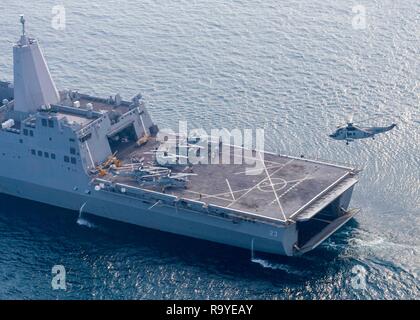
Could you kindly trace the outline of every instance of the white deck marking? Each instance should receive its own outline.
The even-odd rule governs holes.
[[[288,183],[291,182],[297,182],[294,184],[282,193],[279,197],[279,199],[280,199],[289,192],[296,187],[301,183],[305,181],[306,180],[308,180],[309,176],[306,176],[302,179],[287,181]],[[270,205],[274,203],[275,201],[274,199],[270,204]]]
[[[201,200],[202,199],[208,198],[212,198],[221,200],[226,201],[230,201],[229,199],[223,198],[219,196],[228,195],[230,195],[230,193],[228,192],[220,194],[214,195],[207,194],[190,190],[186,190],[186,191],[197,195],[201,195]],[[198,198],[199,200],[200,198],[200,197]]]
[[[284,179],[279,177],[273,177],[274,182],[273,184],[276,188],[277,191],[279,191],[285,188],[286,187],[288,182]],[[263,181],[258,187],[259,191],[264,192],[273,192],[270,190],[264,189],[268,186],[266,185],[265,186]],[[280,182],[277,181],[281,180],[280,181]],[[269,186],[270,186],[269,184],[268,185]]]
[[[287,222],[287,217],[285,216],[283,208],[281,204],[275,188],[272,182],[270,174],[269,174],[263,159],[260,152],[259,151],[259,156],[265,171],[268,179],[272,188],[273,192],[275,196],[279,207],[283,216],[285,222],[286,220]]]
[[[282,197],[294,188],[303,182],[307,180],[308,180],[309,176],[308,174],[307,176],[306,176],[302,179],[301,180],[297,180],[297,182],[291,187],[282,193],[279,197],[280,198]]]
[[[227,178],[225,179],[231,194],[233,200],[235,200],[235,197],[233,193],[232,189],[229,182]]]
[[[201,194],[202,196],[202,198],[216,198],[228,201],[226,198],[222,198],[219,196],[231,195],[230,192],[227,192],[215,194],[205,194],[198,192],[190,190],[186,190],[184,191],[197,194]],[[243,189],[241,189],[233,191],[232,191],[234,194],[240,192],[246,191],[249,189],[247,188]]]
[[[256,188],[262,183],[267,180],[267,177],[266,177],[252,187],[248,189],[248,191],[243,194],[238,198],[234,201],[233,201],[227,206],[226,206],[227,208],[231,206],[242,198]],[[282,166],[274,171],[271,175],[272,176],[275,174],[287,165],[294,161],[294,159],[292,159],[290,160],[282,165]]]
[[[254,168],[256,169],[251,169],[244,171],[233,173],[238,175],[239,174],[248,173],[256,171],[260,171],[262,169],[260,168]],[[277,165],[267,166],[267,169],[277,168],[283,165],[285,163],[281,164],[280,163]]]
[[[208,198],[213,198],[222,200],[226,201],[230,201],[229,200],[225,198],[221,198],[221,196],[230,195],[232,194],[230,192],[226,192],[214,194],[207,194],[195,191],[189,190],[184,190],[187,192],[199,195],[201,194],[201,199]],[[243,188],[245,189],[231,190],[234,194],[245,191],[250,191],[250,189],[250,188]],[[267,178],[265,178],[251,188],[252,189],[258,188],[261,184],[267,180]],[[288,163],[284,163],[282,167],[286,166],[290,161],[291,163],[294,159],[288,161]],[[286,182],[289,182],[299,181],[302,179],[298,179],[296,180],[292,180]],[[276,170],[278,171],[272,173],[272,175],[278,172],[280,170]],[[241,198],[244,196],[242,195],[239,197]],[[240,199],[234,199],[236,200],[234,201],[238,200]]]

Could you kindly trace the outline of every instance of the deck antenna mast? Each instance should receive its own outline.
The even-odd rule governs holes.
[[[25,36],[25,21],[23,13],[21,16],[20,14],[20,22],[22,25],[22,35]]]

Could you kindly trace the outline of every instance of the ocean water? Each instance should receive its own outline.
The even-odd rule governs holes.
[[[376,299],[419,298],[420,235],[420,192],[419,31],[420,2],[413,0],[398,1],[294,0],[287,1],[157,0],[48,1],[40,0],[36,3],[20,0],[0,0],[0,79],[12,80],[12,45],[20,35],[19,14],[26,14],[28,33],[39,38],[54,78],[59,88],[73,88],[87,93],[105,96],[119,92],[126,99],[140,91],[147,101],[149,110],[160,127],[172,127],[180,120],[188,120],[189,128],[265,128],[266,149],[283,153],[350,163],[364,169],[354,193],[351,206],[363,208],[361,214],[315,250],[300,258],[273,257],[228,247],[86,217],[78,218],[79,214],[0,195],[0,298],[97,299]],[[354,112],[354,121],[381,115],[366,124],[385,125],[396,121],[398,128],[373,140],[358,141],[347,146],[326,136]],[[53,290],[51,286],[51,267],[58,264],[64,265],[67,273],[67,291]],[[65,30],[57,30],[52,27],[52,7],[58,4],[64,5],[66,12]],[[353,6],[360,4],[366,8],[365,29],[355,29]],[[364,270],[365,287],[355,280],[355,270]]]

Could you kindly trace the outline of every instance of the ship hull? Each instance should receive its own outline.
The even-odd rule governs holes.
[[[298,241],[298,235],[297,224],[293,223],[288,225],[281,226],[269,224],[257,221],[235,220],[207,215],[199,212],[160,205],[153,206],[139,199],[115,194],[96,192],[85,194],[56,189],[22,181],[3,177],[0,181],[0,192],[9,195],[46,204],[79,212],[79,214],[90,214],[99,217],[157,230],[218,243],[266,253],[291,256],[301,254],[295,245]],[[325,234],[321,241],[315,245],[311,249],[315,247],[348,221],[352,217],[349,217],[329,233]],[[350,198],[352,190],[348,190],[342,197]]]
[[[2,177],[0,183],[0,193],[79,212],[79,214],[89,214],[109,219],[157,230],[200,239],[262,252],[283,255],[293,255],[292,243],[296,240],[295,226],[283,227],[272,226],[256,222],[241,222],[213,217],[187,210],[177,210],[173,208],[158,206],[150,209],[150,205],[144,205],[139,199],[128,199],[124,197],[113,197],[109,195],[87,195],[55,189],[13,179]]]

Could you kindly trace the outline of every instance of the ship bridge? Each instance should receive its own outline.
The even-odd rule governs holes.
[[[126,140],[135,141],[156,134],[157,128],[153,123],[140,94],[133,97],[130,101],[126,101],[118,94],[104,98],[97,97],[70,90],[58,91],[52,77],[41,49],[36,39],[28,37],[25,31],[25,19],[21,15],[22,35],[13,48],[14,68],[14,83],[0,82],[0,118],[1,128],[0,133],[4,134],[6,140],[12,142],[16,140],[17,142],[27,140],[18,137],[22,135],[33,137],[35,128],[59,128],[62,134],[66,131],[66,139],[72,142],[78,140],[78,145],[70,148],[79,150],[82,162],[87,171],[94,169],[112,154],[121,150]],[[52,135],[60,134],[56,131],[42,131],[36,136],[42,140],[42,135],[49,135],[49,141],[53,141]],[[50,143],[49,148],[55,147]]]

